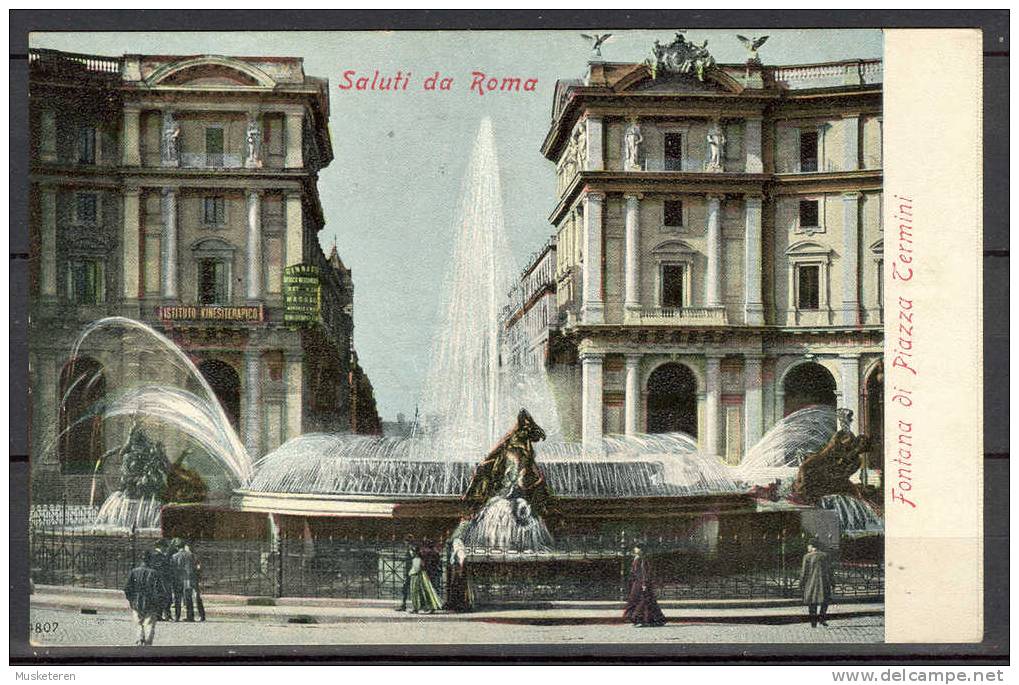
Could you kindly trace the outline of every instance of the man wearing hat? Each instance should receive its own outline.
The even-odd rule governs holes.
[[[804,603],[808,608],[811,626],[816,628],[818,623],[827,627],[827,611],[832,593],[832,567],[829,555],[819,549],[819,545],[816,539],[812,539],[807,545],[807,552],[803,558],[800,583]]]

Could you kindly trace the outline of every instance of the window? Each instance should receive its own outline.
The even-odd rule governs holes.
[[[208,305],[226,304],[228,300],[228,282],[227,265],[225,260],[206,258],[199,260],[199,304]]]
[[[805,130],[800,132],[800,172],[814,172],[818,171],[818,134],[816,130],[812,131]]]
[[[95,164],[96,160],[96,129],[91,126],[86,126],[82,125],[78,130],[77,148],[78,164]]]
[[[70,302],[78,304],[97,304],[105,302],[105,263],[98,259],[81,258],[72,260],[68,263],[67,280],[67,297]]]
[[[664,133],[664,169],[668,171],[682,171],[682,133]]]
[[[820,308],[820,267],[817,265],[801,265],[797,267],[797,308],[805,310],[816,310]]]
[[[224,160],[224,130],[220,127],[210,127],[205,129],[205,149],[207,164],[209,166],[223,166]]]
[[[98,196],[94,193],[78,193],[75,197],[75,221],[80,224],[93,225],[97,223],[98,211]]]
[[[799,224],[800,228],[808,228],[819,227],[819,200],[801,200],[799,204]]]
[[[207,226],[221,226],[225,224],[225,199],[221,196],[208,196],[203,198],[203,223]]]
[[[683,227],[683,202],[680,200],[664,200],[664,225],[667,227]]]
[[[684,266],[679,264],[662,264],[662,298],[661,307],[680,308],[684,306],[683,296],[684,290]]]

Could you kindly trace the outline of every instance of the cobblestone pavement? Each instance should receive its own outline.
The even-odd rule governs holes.
[[[319,624],[282,624],[215,620],[203,623],[158,623],[156,629],[155,645],[254,645],[435,644],[493,644],[510,642],[582,644],[607,643],[871,643],[883,641],[883,617],[859,617],[831,619],[828,627],[811,628],[808,623],[776,625],[693,622],[673,622],[661,628],[638,628],[628,625],[540,625],[541,618],[537,616],[535,624],[509,624],[492,621],[445,621],[438,623],[423,618],[421,622],[358,622]],[[136,637],[135,629],[126,610],[121,615],[87,615],[63,609],[37,608],[31,612],[32,641],[38,645],[90,645],[103,646],[132,645]]]

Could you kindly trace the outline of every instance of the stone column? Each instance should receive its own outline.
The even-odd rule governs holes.
[[[745,173],[763,173],[762,146],[762,119],[757,117],[745,119],[745,149],[746,153],[745,162]]]
[[[603,447],[602,441],[603,429],[603,365],[604,353],[581,352],[582,372],[582,440],[583,448],[586,453],[600,453]]]
[[[57,247],[56,243],[57,227],[57,190],[55,186],[42,185],[40,189],[40,269],[39,276],[41,298],[53,300],[57,298]]]
[[[29,368],[31,386],[38,395],[34,395],[30,407],[32,423],[38,439],[31,447],[31,455],[33,467],[38,463],[59,464],[60,457],[56,444],[50,449],[42,449],[57,437],[59,408],[61,401],[59,383],[61,356],[55,355],[47,349],[34,356],[36,363]]]
[[[303,212],[302,199],[299,193],[288,193],[285,200],[286,204],[286,265],[289,266],[303,263]]]
[[[707,199],[707,233],[706,303],[706,307],[722,307],[721,273],[722,265],[722,242],[720,222],[720,197],[716,195],[709,195]]]
[[[762,228],[761,224],[762,212],[762,197],[749,195],[744,197],[745,209],[745,261],[744,265],[745,323],[752,326],[759,326],[764,324],[764,310],[761,291],[762,273]]]
[[[140,139],[140,110],[132,107],[125,107],[123,111],[123,120],[121,144],[122,156],[122,165],[127,166],[141,166]]]
[[[706,389],[705,396],[705,429],[706,433],[705,450],[708,455],[720,455],[720,443],[721,390],[720,375],[720,367],[721,355],[710,355],[706,357],[705,370],[705,383]]]
[[[262,297],[262,276],[263,262],[261,232],[261,195],[259,191],[249,190],[247,194],[247,245],[246,256],[247,262],[246,285],[247,300],[256,301]]]
[[[776,424],[785,417],[784,404],[784,387],[780,381],[776,377],[774,388],[774,408],[773,406],[774,419],[773,423]]]
[[[137,300],[139,296],[140,282],[140,188],[124,188],[123,193],[123,218],[121,244],[122,248],[123,286],[123,297],[125,301]]]
[[[640,196],[635,194],[628,194],[624,196],[626,200],[625,229],[625,294],[624,299],[627,312],[638,312],[641,306],[639,289],[640,267],[640,247],[639,208]]]
[[[744,392],[745,445],[744,456],[748,453],[751,448],[759,442],[763,434],[763,410],[762,359],[761,355],[745,355],[744,360]]]
[[[583,233],[583,300],[581,312],[581,318],[584,324],[598,324],[604,322],[604,305],[602,293],[603,258],[602,251],[602,220],[604,193],[588,193],[584,201],[585,205]]]
[[[40,114],[40,133],[39,156],[40,161],[47,163],[56,162],[58,157],[56,125],[56,111],[47,108],[42,110]]]
[[[303,371],[302,356],[300,352],[286,352],[285,357],[286,403],[286,439],[288,440],[301,434],[302,430],[303,408]]]
[[[625,359],[625,392],[624,423],[626,435],[632,435],[639,432],[639,409],[641,401],[641,386],[639,373],[641,356],[637,354],[626,354]]]
[[[254,459],[260,456],[262,437],[260,409],[261,403],[261,351],[249,346],[244,353],[245,392],[243,407],[243,437],[245,447],[250,457]]]
[[[589,117],[587,119],[586,144],[587,148],[586,153],[586,170],[600,171],[604,169],[603,142],[603,121],[601,117]]]
[[[161,210],[162,208],[163,231],[161,243],[162,258],[161,283],[161,294],[164,299],[176,299],[178,295],[177,287],[178,265],[177,230],[177,211],[176,190],[172,188],[163,188]]]
[[[859,134],[860,128],[858,115],[843,117],[844,154],[843,163],[843,171],[851,171],[859,169]]]
[[[843,194],[843,253],[841,257],[843,266],[842,281],[842,324],[848,326],[856,326],[860,323],[859,308],[858,282],[859,274],[859,203],[860,193],[852,192]]]
[[[839,358],[842,398],[840,406],[853,411],[853,431],[857,433],[861,422],[860,409],[859,372],[859,354],[841,354]]]
[[[303,112],[287,112],[285,116],[286,145],[285,168],[301,168],[304,166],[303,153]]]

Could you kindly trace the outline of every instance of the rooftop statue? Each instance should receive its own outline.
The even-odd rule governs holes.
[[[651,71],[652,78],[657,78],[659,72],[678,74],[694,74],[698,80],[703,81],[706,71],[716,65],[715,59],[707,51],[708,40],[699,45],[685,39],[681,32],[677,32],[674,41],[666,46],[656,40],[652,48],[652,57],[648,58],[645,63]]]
[[[737,34],[736,36],[748,51],[748,62],[752,62],[760,64],[760,59],[758,55],[759,48],[768,40],[769,36],[765,36],[758,38],[748,38],[742,35]]]
[[[601,50],[601,46],[606,42],[608,42],[612,35],[611,33],[603,34],[583,34],[582,32],[581,37],[591,42],[592,56],[593,59],[601,59],[602,55]]]

